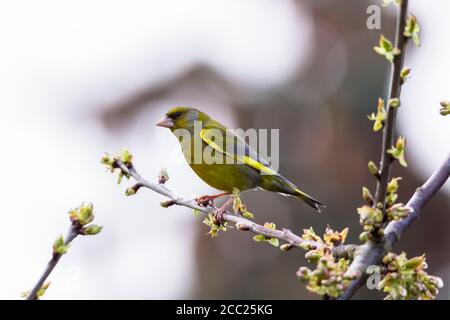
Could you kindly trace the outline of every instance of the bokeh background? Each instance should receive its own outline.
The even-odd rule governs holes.
[[[298,249],[287,253],[253,241],[248,233],[229,231],[212,240],[206,233],[208,229],[184,207],[160,208],[161,196],[145,190],[130,198],[124,195],[125,185],[117,186],[114,179],[98,162],[103,153],[127,147],[134,153],[138,170],[150,179],[155,179],[160,167],[165,165],[171,177],[167,186],[190,197],[213,192],[178,157],[178,145],[168,130],[153,126],[171,105],[190,105],[198,107],[232,128],[280,128],[281,172],[328,205],[325,214],[316,214],[296,200],[265,192],[246,193],[243,198],[258,222],[270,221],[298,232],[309,226],[322,233],[327,224],[336,229],[350,228],[350,241],[355,242],[361,230],[355,208],[361,205],[361,186],[375,187],[365,167],[369,160],[378,161],[381,135],[373,133],[366,116],[375,109],[377,98],[386,94],[388,64],[372,51],[381,32],[392,39],[395,14],[393,8],[382,8],[381,31],[366,28],[367,7],[379,1],[283,0],[55,1],[0,1],[0,106],[1,167],[0,298],[19,299],[20,292],[31,288],[50,257],[52,241],[68,228],[67,210],[89,200],[95,204],[97,223],[105,227],[99,236],[77,239],[51,276],[52,285],[45,295],[47,299],[260,298],[317,299],[294,277],[298,267],[307,263]],[[397,131],[408,138],[407,169],[395,167],[394,174],[402,176],[400,200],[405,202],[444,158],[449,149],[450,120],[438,115],[439,100],[450,99],[450,50],[448,16],[450,4],[447,0],[411,1],[410,7],[422,24],[422,48],[408,47],[406,65],[412,67],[412,77],[404,87]],[[428,204],[422,216],[398,244],[396,251],[406,250],[410,256],[426,253],[430,272],[443,278],[445,285],[438,298],[450,298],[450,232],[449,184]],[[381,298],[379,293],[362,289],[357,298]]]

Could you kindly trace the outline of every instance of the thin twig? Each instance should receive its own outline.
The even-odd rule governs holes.
[[[373,206],[377,207],[380,202],[382,206],[383,217],[385,215],[385,210],[387,193],[387,189],[391,174],[391,167],[394,159],[387,151],[393,145],[397,111],[397,108],[390,107],[388,100],[387,107],[387,114],[383,130],[380,167],[376,188],[375,198]],[[400,50],[400,54],[395,56],[392,63],[390,81],[389,91],[388,95],[389,99],[394,98],[399,98],[401,90],[401,72],[403,65],[407,40],[403,33],[406,23],[406,18],[408,6],[408,0],[403,0],[397,12],[397,20],[395,36],[395,47]],[[374,261],[379,255],[385,251],[381,243],[383,242],[376,230],[374,234],[376,238],[373,240],[369,240],[360,248],[359,253],[355,258],[351,264],[348,271],[349,274],[358,274],[359,278],[354,281],[347,290],[340,298],[347,299],[351,297],[362,284],[364,280],[365,269],[370,261]]]
[[[346,300],[351,298],[354,294],[364,283],[367,278],[366,271],[369,266],[374,265],[378,265],[383,257],[397,242],[405,231],[415,220],[419,218],[421,211],[426,204],[443,185],[448,179],[450,175],[450,152],[446,159],[441,165],[423,185],[417,189],[406,205],[410,209],[410,213],[406,218],[396,221],[390,222],[385,229],[385,235],[381,243],[377,243],[370,241],[360,247],[354,259],[347,272],[351,274],[357,273],[360,277],[352,282],[344,294],[339,297],[339,299]]]
[[[374,205],[375,207],[380,202],[383,206],[383,213],[385,213],[385,208],[387,192],[387,188],[390,177],[391,166],[393,162],[392,156],[387,152],[394,142],[394,137],[397,109],[390,107],[388,101],[387,108],[387,115],[383,131],[383,135],[381,155],[380,171],[379,178],[377,182]],[[398,11],[397,20],[395,46],[400,50],[400,54],[395,56],[392,64],[390,86],[388,95],[389,99],[398,98],[400,97],[401,87],[401,71],[403,67],[407,38],[403,34],[406,23],[406,17],[408,5],[408,0],[403,0]]]
[[[53,270],[59,261],[63,254],[58,254],[60,253],[53,252],[52,258],[48,263],[42,275],[28,295],[26,299],[29,300],[36,300],[38,291],[42,288],[46,280]],[[65,240],[64,245],[68,245],[80,234],[81,230],[81,226],[77,222],[73,222],[70,226],[68,233]]]

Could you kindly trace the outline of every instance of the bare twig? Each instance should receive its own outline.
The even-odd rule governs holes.
[[[365,273],[366,269],[372,265],[378,265],[383,257],[395,244],[400,238],[403,233],[415,220],[419,218],[421,211],[426,204],[443,185],[448,179],[450,175],[450,152],[446,159],[427,181],[420,187],[415,192],[406,205],[411,210],[409,215],[405,218],[397,221],[393,221],[388,224],[385,230],[385,235],[382,241],[378,243],[370,241],[360,247],[353,261],[348,270],[348,274],[358,274],[359,278],[353,281],[346,291],[339,299],[350,299],[353,295],[364,283],[367,277]]]
[[[26,299],[29,300],[36,300],[38,291],[42,288],[46,280],[53,270],[59,261],[63,254],[59,253],[53,252],[52,258],[48,263],[44,272],[28,295]],[[64,242],[64,245],[69,245],[81,232],[81,226],[78,222],[73,222],[70,226],[68,233]]]

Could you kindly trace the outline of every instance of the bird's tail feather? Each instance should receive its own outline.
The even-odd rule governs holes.
[[[262,187],[267,190],[277,192],[288,196],[292,196],[304,202],[316,210],[316,211],[321,212],[321,209],[326,206],[317,200],[298,189],[294,184],[279,174],[274,176],[264,176],[266,177],[263,183]]]
[[[296,194],[292,195],[295,197],[303,201],[307,204],[312,207],[320,213],[322,208],[325,208],[325,205],[320,202],[312,197],[303,192],[296,188],[295,191]]]

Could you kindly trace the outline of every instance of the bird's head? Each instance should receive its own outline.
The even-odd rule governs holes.
[[[207,121],[208,116],[202,112],[194,108],[186,107],[172,107],[166,114],[164,118],[159,121],[156,125],[159,126],[168,128],[172,130],[181,129],[187,129],[193,127],[195,121]]]

